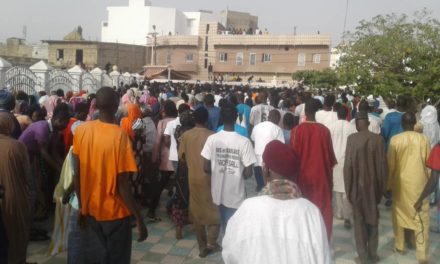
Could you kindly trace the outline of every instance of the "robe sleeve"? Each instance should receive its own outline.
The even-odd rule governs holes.
[[[161,142],[163,131],[163,120],[159,121],[157,128],[157,131],[155,140],[153,148],[152,161],[155,162],[159,160],[161,149]]]
[[[186,159],[185,155],[186,149],[186,143],[187,141],[185,135],[186,134],[182,135],[181,141],[179,145],[178,152],[178,156],[179,160],[185,161]]]
[[[353,168],[352,164],[353,160],[352,153],[352,147],[351,149],[352,144],[351,140],[352,136],[347,139],[347,146],[345,154],[344,171],[343,170],[344,178],[345,190],[346,192],[348,201],[352,204],[353,202],[352,196],[353,176]]]
[[[386,191],[387,189],[388,167],[387,160],[387,156],[385,151],[385,147],[384,140],[382,137],[378,137],[376,149],[376,153],[375,157],[377,166],[378,166],[377,177],[376,181],[378,185],[377,188],[376,201],[379,202],[382,196]]]
[[[394,177],[395,177],[396,163],[396,147],[394,142],[396,142],[393,140],[392,139],[388,148],[387,156],[388,172],[387,186],[387,190],[392,190]]]

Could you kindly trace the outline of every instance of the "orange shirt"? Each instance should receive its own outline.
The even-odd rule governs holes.
[[[129,137],[121,128],[116,125],[105,123],[97,120],[81,124],[76,130],[73,141],[73,153],[78,156],[80,165],[80,177],[81,209],[81,214],[93,216],[98,221],[108,221],[120,219],[129,216],[130,212],[122,200],[118,193],[117,186],[117,180],[118,174],[126,172],[136,172],[137,169]]]

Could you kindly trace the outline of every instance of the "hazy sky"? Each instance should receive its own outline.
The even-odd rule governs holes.
[[[128,5],[128,0],[0,0],[0,41],[4,42],[7,37],[22,37],[24,24],[27,28],[27,42],[37,42],[42,39],[60,39],[71,31],[75,27],[79,25],[83,26],[83,35],[86,39],[95,40],[100,39],[100,28],[101,22],[107,19],[106,6],[123,6]],[[333,45],[339,42],[343,27],[346,0],[211,0],[153,0],[153,5],[158,6],[175,7],[183,11],[196,11],[200,9],[218,11],[226,9],[249,12],[259,17],[259,28],[268,28],[271,33],[279,33],[292,34],[294,26],[297,26],[297,33],[315,33],[318,29],[322,34],[327,33],[332,35]],[[433,16],[440,19],[440,0],[349,0],[349,7],[347,23],[347,30],[353,30],[361,19],[369,19],[378,14],[397,13],[404,13],[411,14],[416,10],[420,10],[425,7],[433,11]]]

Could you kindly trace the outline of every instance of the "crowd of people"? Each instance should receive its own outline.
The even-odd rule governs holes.
[[[438,223],[429,224],[430,206],[436,204],[440,171],[440,129],[436,105],[418,102],[408,94],[387,97],[356,94],[352,91],[311,91],[301,88],[276,88],[268,89],[205,83],[189,84],[143,82],[116,88],[104,87],[93,93],[58,90],[29,95],[21,91],[0,90],[0,185],[3,189],[0,205],[0,263],[26,263],[26,252],[29,241],[51,240],[49,251],[51,256],[67,249],[69,263],[130,263],[133,226],[138,228],[138,242],[148,238],[147,225],[162,221],[157,213],[161,198],[167,196],[165,207],[175,227],[176,240],[186,237],[183,227],[191,223],[196,236],[201,259],[220,250],[225,263],[331,263],[332,228],[334,218],[343,220],[345,228],[353,230],[359,263],[378,263],[379,205],[382,200],[391,208],[395,251],[402,254],[409,248],[415,248],[418,263],[428,263],[429,232],[440,232],[440,202],[438,208]],[[255,177],[257,197],[246,197],[245,179]],[[54,214],[54,230],[42,230],[37,223]]]

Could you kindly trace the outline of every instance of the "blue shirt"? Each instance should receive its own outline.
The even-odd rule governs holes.
[[[246,126],[248,130],[250,127],[250,116],[251,108],[246,104],[238,104],[236,107],[239,116],[241,115],[245,118],[246,122]]]
[[[241,126],[237,124],[234,124],[234,131],[243,136],[247,138],[249,138],[248,130],[246,128]],[[219,127],[218,128],[216,132],[220,132],[220,131],[224,130],[224,125],[223,125]]]
[[[216,131],[218,127],[218,125],[220,118],[220,108],[215,106],[211,107],[207,108],[209,107],[204,106],[207,110],[209,114],[207,128],[212,131]]]
[[[285,141],[285,144],[290,145],[291,130],[289,130],[283,129],[283,133]]]
[[[386,144],[386,148],[387,150],[390,143],[390,141],[393,136],[403,132],[403,129],[401,125],[401,119],[404,113],[396,111],[397,112],[392,112],[387,114],[384,120],[382,130],[381,132]]]

